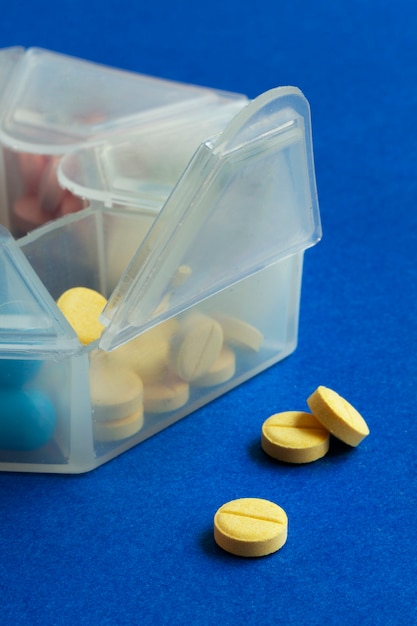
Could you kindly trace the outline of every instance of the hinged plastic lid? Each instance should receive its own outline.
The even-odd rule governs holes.
[[[0,226],[0,356],[19,357],[36,358],[53,353],[55,358],[79,351],[80,344],[76,335],[72,328],[57,308],[54,301],[9,232],[4,227]]]
[[[193,108],[176,112],[170,117],[159,119],[125,133],[121,133],[101,144],[91,145],[72,151],[61,159],[58,169],[58,178],[62,187],[83,198],[100,201],[109,207],[115,204],[158,211],[164,203],[197,148],[204,140],[222,131],[227,124],[248,101],[244,96],[230,98],[214,92]]]
[[[299,89],[287,87],[270,90],[254,100],[238,113],[215,142],[208,141],[200,146],[120,280],[102,315],[102,320],[107,326],[100,340],[100,348],[111,350],[131,339],[157,323],[186,309],[240,280],[280,259],[300,251],[314,244],[321,236],[312,153],[309,106]],[[185,281],[176,279],[184,267],[189,275]]]
[[[70,146],[84,143],[87,139],[149,121],[154,117],[169,115],[178,108],[203,102],[214,94],[211,89],[178,83],[111,68],[79,59],[35,48],[26,51],[14,68],[13,76],[8,83],[0,127],[0,139],[7,146],[18,150],[51,154],[62,154]]]

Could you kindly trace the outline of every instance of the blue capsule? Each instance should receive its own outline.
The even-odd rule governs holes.
[[[0,359],[0,388],[18,388],[23,386],[28,381],[34,377],[39,370],[42,364],[41,360],[15,359]]]
[[[56,412],[54,406],[48,397],[42,392],[31,389],[24,390],[10,389],[0,389],[0,449],[26,451],[37,449],[50,441],[54,433],[56,425]]]

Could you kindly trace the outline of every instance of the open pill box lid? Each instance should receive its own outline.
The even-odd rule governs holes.
[[[178,111],[200,107],[214,98],[239,99],[243,96],[156,78],[121,70],[37,48],[24,49],[16,47],[0,50],[0,142],[11,149],[42,154],[63,154],[72,147],[84,144],[93,137],[97,137],[150,122],[156,119],[173,116]]]
[[[98,344],[105,350],[113,350],[159,323],[185,310],[277,261],[310,247],[321,238],[321,230],[315,182],[309,108],[307,100],[297,88],[283,87],[266,92],[242,108],[217,138],[201,143],[115,288],[101,316],[105,329]],[[186,281],[175,281],[180,267],[189,268]]]
[[[95,200],[102,203],[107,207],[119,206],[159,212],[199,145],[207,139],[223,131],[227,124],[249,102],[245,96],[235,96],[231,97],[213,91],[199,106],[174,111],[169,117],[155,119],[128,131],[122,132],[81,148],[69,151],[60,161],[57,174],[60,185],[75,195],[89,201]]]
[[[0,225],[0,355],[6,355],[9,359],[15,357],[38,358],[50,355],[61,358],[79,351],[79,342],[77,336],[65,317],[59,314],[54,300],[10,233],[6,228]]]

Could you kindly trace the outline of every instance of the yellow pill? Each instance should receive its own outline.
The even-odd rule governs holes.
[[[149,339],[144,335],[126,344],[114,352],[114,358],[118,360],[121,366],[128,366],[140,376],[144,382],[149,382],[159,378],[166,369],[169,349],[169,343],[164,339],[159,338]]]
[[[61,295],[57,302],[58,307],[66,318],[77,334],[80,342],[85,345],[89,344],[97,339],[101,336],[104,327],[99,320],[99,316],[107,302],[105,298],[98,292],[88,288],[80,287],[76,287],[68,290]]]
[[[170,305],[172,297],[174,291],[184,283],[191,276],[192,272],[191,268],[186,265],[180,265],[174,274],[170,282],[171,290],[166,293],[162,298],[160,302],[153,312],[153,318],[167,311]]]
[[[224,337],[224,341],[231,344],[232,346],[255,351],[259,351],[264,339],[263,334],[254,326],[249,323],[238,318],[224,315],[215,315],[216,318],[222,326]]]
[[[117,366],[107,358],[108,354],[96,351],[91,354],[90,365],[90,388],[93,416],[96,421],[111,421],[131,415],[140,409],[143,405],[143,384],[138,375],[129,369]]]
[[[198,387],[208,387],[218,385],[227,381],[232,378],[235,372],[236,360],[234,352],[226,346],[224,346],[221,351],[217,359],[207,373],[193,381],[192,384]]]
[[[174,275],[171,281],[171,286],[175,289],[179,287],[186,282],[191,275],[192,274],[192,270],[189,266],[184,264],[179,266]]]
[[[135,371],[140,377],[144,383],[151,382],[160,379],[167,367],[169,348],[169,341],[178,329],[179,325],[177,320],[173,318],[153,328],[119,348],[109,354],[114,362],[118,363],[123,367],[128,367]]]
[[[355,447],[370,433],[369,429],[365,421],[355,408],[342,397],[334,391],[323,386],[319,386],[307,400],[308,405],[315,416],[326,429],[330,431],[333,435],[349,445]]]
[[[329,433],[314,416],[305,412],[292,411],[274,414],[263,423],[261,444],[264,451],[270,456],[281,461],[292,463],[308,463],[323,457],[329,449]]]
[[[159,381],[154,382],[150,384],[145,384],[144,391],[144,405],[145,411],[152,413],[163,413],[176,410],[186,404],[189,398],[189,384],[183,380],[171,373],[167,373],[165,377]]]
[[[227,503],[218,509],[214,518],[214,539],[221,548],[235,555],[247,557],[258,557],[270,554],[278,550],[285,544],[287,539],[288,521],[285,511],[274,503],[267,500],[255,498],[241,498]]]
[[[180,332],[172,339],[169,358],[169,364],[172,370],[182,379],[189,382],[194,380],[202,376],[208,372],[220,354],[223,343],[223,333],[220,324],[215,320],[205,315],[199,314],[192,314],[184,320]]]
[[[132,436],[142,429],[144,422],[143,408],[141,408],[132,415],[120,419],[108,421],[96,422],[93,423],[93,433],[96,440],[102,442],[110,442],[122,440]]]

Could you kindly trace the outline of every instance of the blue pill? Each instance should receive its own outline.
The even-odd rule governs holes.
[[[0,389],[0,449],[27,451],[36,449],[46,444],[53,436],[56,425],[56,413],[53,404],[45,394],[36,390]]]
[[[39,370],[42,364],[42,362],[38,360],[12,359],[0,359],[0,388],[18,388],[23,386],[28,381],[34,377]]]

